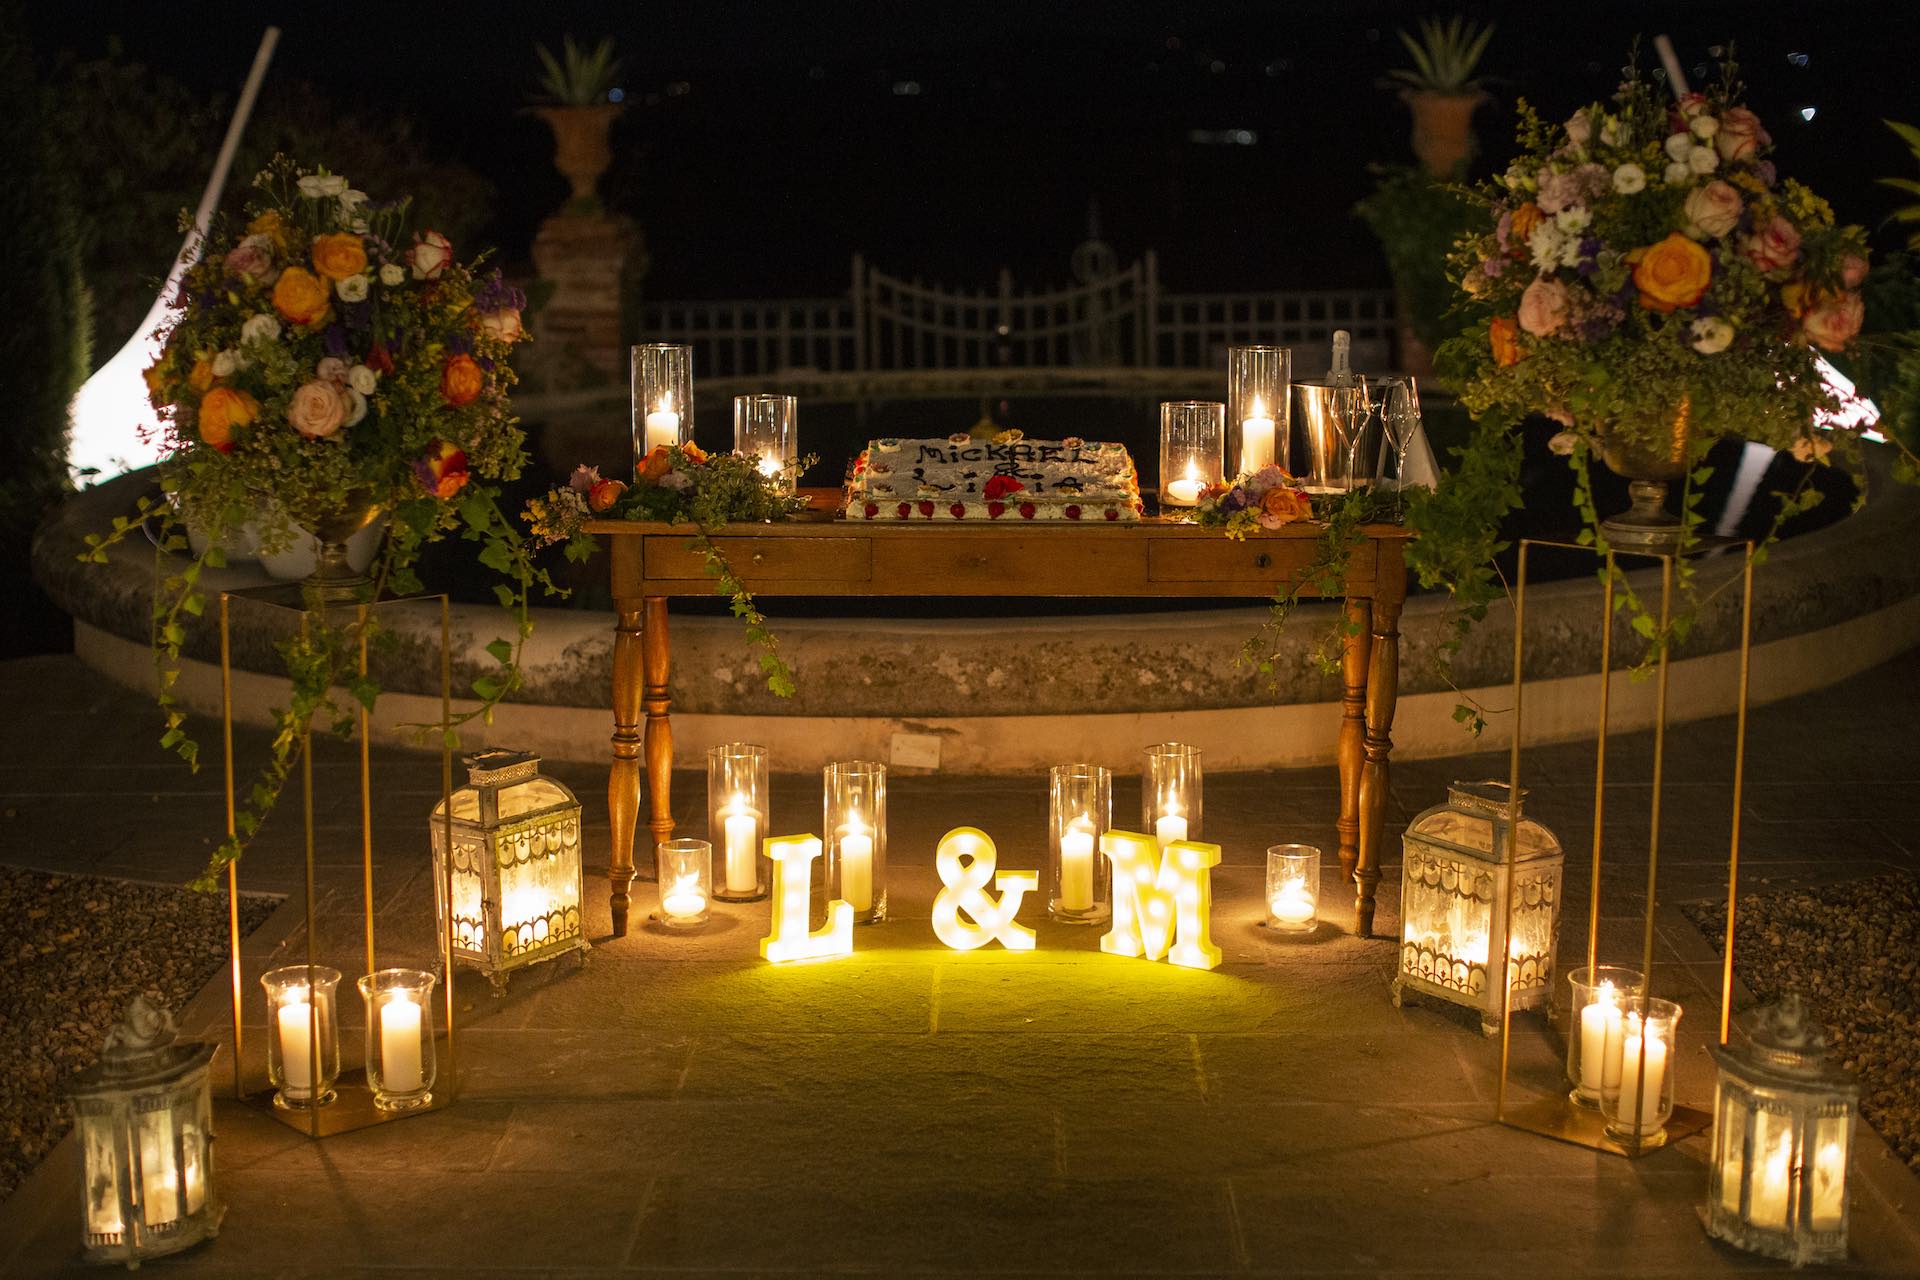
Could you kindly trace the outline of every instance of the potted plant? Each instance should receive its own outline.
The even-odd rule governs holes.
[[[1418,41],[1402,29],[1397,34],[1412,58],[1415,66],[1389,71],[1388,87],[1398,87],[1413,116],[1412,148],[1428,175],[1441,179],[1452,178],[1473,153],[1472,115],[1488,98],[1474,72],[1493,33],[1493,25],[1480,26],[1457,15],[1444,25],[1435,19],[1421,19]]]
[[[625,109],[618,99],[616,84],[622,65],[609,38],[604,39],[590,52],[585,52],[567,34],[559,59],[544,45],[535,45],[542,68],[534,113],[547,122],[556,140],[555,166],[571,183],[570,212],[598,213],[597,183],[612,162],[607,136],[613,121]]]

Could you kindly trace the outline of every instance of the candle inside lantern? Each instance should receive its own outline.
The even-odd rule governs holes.
[[[1191,506],[1198,504],[1204,484],[1195,463],[1189,460],[1184,477],[1171,481],[1166,485],[1165,500],[1171,504]]]
[[[757,468],[761,475],[770,478],[777,476],[782,470],[781,461],[777,458],[769,456],[762,456],[757,463]]]
[[[837,845],[840,862],[840,896],[850,904],[856,914],[864,914],[873,908],[873,838],[871,829],[864,824],[856,812],[839,831]]]
[[[1813,1171],[1813,1190],[1810,1225],[1817,1231],[1838,1230],[1844,1217],[1846,1160],[1845,1151],[1838,1142],[1830,1141],[1821,1145],[1816,1152]]]
[[[749,895],[757,891],[758,881],[755,859],[758,846],[758,815],[748,806],[744,795],[736,793],[725,813],[725,883],[728,894]]]
[[[1249,416],[1241,421],[1242,440],[1241,473],[1249,475],[1273,463],[1275,454],[1276,423],[1274,418],[1268,414],[1262,401],[1256,396],[1251,402]]]
[[[1175,798],[1170,794],[1163,798],[1160,815],[1156,821],[1155,830],[1156,837],[1163,849],[1170,844],[1187,839],[1189,827],[1188,822]]]
[[[692,920],[700,916],[706,907],[706,896],[700,884],[700,878],[697,872],[676,876],[672,883],[663,890],[661,898],[662,911],[669,921]]]
[[[299,1097],[309,1096],[313,1087],[313,1060],[312,1019],[313,1009],[307,987],[291,988],[277,1010],[277,1030],[280,1040],[282,1072],[288,1094]]]
[[[644,421],[646,449],[650,452],[657,447],[677,445],[680,441],[680,414],[674,410],[671,393],[665,393],[656,408],[646,414]]]
[[[1286,925],[1301,925],[1315,918],[1316,903],[1303,878],[1292,878],[1285,881],[1271,899],[1270,904],[1275,919]]]
[[[1766,1151],[1750,1189],[1749,1219],[1755,1227],[1783,1231],[1787,1229],[1791,1196],[1791,1138],[1783,1131]]]
[[[1581,1009],[1580,1022],[1581,1047],[1579,1088],[1590,1097],[1598,1097],[1603,1089],[1618,1082],[1623,1030],[1623,1013],[1618,1001],[1618,994],[1610,981],[1603,981],[1595,993],[1594,1002]]]
[[[142,1216],[147,1226],[156,1226],[173,1221],[180,1216],[178,1197],[180,1185],[173,1144],[165,1113],[156,1113],[151,1123],[141,1124],[140,1155],[142,1190]]]
[[[1095,841],[1091,821],[1083,816],[1073,820],[1060,838],[1061,876],[1058,904],[1062,910],[1079,912],[1091,910],[1094,904]]]
[[[1635,1126],[1642,1136],[1656,1134],[1661,1128],[1662,1097],[1667,1071],[1668,1046],[1656,1026],[1644,1038],[1644,1086],[1640,1087],[1637,1120],[1633,1113],[1636,1088],[1642,1081],[1642,1021],[1637,1013],[1626,1016],[1621,1043],[1619,1098],[1622,1130]]]
[[[381,1007],[380,1018],[382,1087],[386,1093],[406,1094],[418,1091],[426,1084],[420,1047],[424,1010],[410,993],[401,992],[387,1000]]]

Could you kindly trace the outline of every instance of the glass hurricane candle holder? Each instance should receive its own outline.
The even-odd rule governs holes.
[[[1777,1004],[1748,1011],[1738,1020],[1746,1045],[1713,1048],[1718,1068],[1709,1188],[1702,1214],[1708,1233],[1745,1250],[1800,1265],[1847,1261],[1849,1159],[1859,1100],[1858,1083],[1831,1057],[1826,1030],[1810,1019],[1802,997],[1790,993]]]
[[[1626,999],[1643,989],[1644,977],[1638,971],[1616,966],[1596,966],[1591,973],[1583,966],[1568,973],[1571,991],[1566,1076],[1572,1088],[1570,1098],[1579,1106],[1599,1108],[1605,1087],[1617,1087]]]
[[[742,902],[763,899],[770,893],[771,863],[762,853],[769,810],[769,755],[767,747],[733,742],[709,748],[707,755],[708,779],[708,836],[721,853],[712,895],[721,901]]]
[[[734,449],[737,454],[758,457],[757,470],[777,483],[783,493],[793,493],[798,477],[797,401],[795,396],[772,394],[735,395],[733,402]]]
[[[1268,465],[1288,466],[1291,353],[1286,347],[1258,345],[1234,347],[1228,349],[1228,398],[1225,418],[1238,439],[1238,476],[1248,476]]]
[[[631,347],[632,426],[636,475],[647,456],[655,447],[676,445],[693,439],[694,404],[692,382],[692,347],[674,344],[648,344]]]
[[[275,1106],[301,1110],[329,1105],[337,1098],[334,1087],[340,1071],[337,1010],[337,986],[343,974],[329,966],[292,965],[271,970],[260,977],[268,1002],[268,1077],[275,1090]]]
[[[1269,926],[1284,933],[1311,934],[1317,927],[1317,903],[1320,886],[1321,851],[1317,847],[1300,844],[1283,844],[1269,847],[1267,852],[1266,893]]]
[[[1161,743],[1146,748],[1142,779],[1142,832],[1152,832],[1163,847],[1175,841],[1199,839],[1202,831],[1202,773],[1200,749],[1182,743]]]
[[[388,968],[357,979],[367,1012],[366,1073],[376,1106],[387,1111],[410,1111],[430,1104],[436,1064],[431,995],[437,979],[433,973],[420,969]]]
[[[1623,1015],[1618,1073],[1615,1083],[1602,1086],[1601,1108],[1607,1136],[1617,1142],[1642,1149],[1661,1145],[1665,1140],[1665,1124],[1672,1115],[1675,1068],[1678,1062],[1675,1037],[1682,1007],[1671,1000],[1629,995],[1622,1001]],[[1614,1074],[1609,1067],[1602,1077]]]
[[[843,899],[851,905],[855,923],[875,923],[885,919],[887,906],[886,869],[887,823],[886,800],[886,766],[880,762],[856,760],[830,763],[823,771],[826,899]]]
[[[705,924],[709,920],[712,891],[712,844],[706,840],[676,839],[656,844],[656,868],[661,924],[670,929],[693,929]]]
[[[1100,854],[1099,839],[1111,826],[1111,771],[1095,764],[1068,764],[1050,768],[1049,877],[1049,913],[1054,919],[1069,923],[1102,923],[1111,916],[1111,863]]]
[[[1205,489],[1223,481],[1226,406],[1220,402],[1162,402],[1160,413],[1160,502],[1163,507],[1196,507]]]

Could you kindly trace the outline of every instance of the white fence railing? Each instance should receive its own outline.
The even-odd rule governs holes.
[[[1390,363],[1395,323],[1391,291],[1370,290],[1168,295],[1159,286],[1156,258],[1151,251],[1133,265],[1081,283],[1051,290],[1015,289],[1009,273],[1001,272],[994,290],[951,290],[887,275],[854,258],[851,287],[844,297],[735,301],[661,301],[644,304],[641,321],[646,339],[690,343],[701,378],[748,378],[803,371],[827,374],[1005,369],[1126,368],[1198,369],[1222,367],[1226,346],[1265,341],[1293,347],[1296,376],[1311,376],[1326,368],[1335,329],[1353,333],[1355,367],[1380,369]]]

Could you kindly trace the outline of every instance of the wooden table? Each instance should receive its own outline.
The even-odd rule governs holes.
[[[817,509],[791,522],[730,527],[714,539],[749,589],[762,596],[1117,597],[1267,598],[1311,568],[1319,524],[1297,524],[1235,542],[1216,531],[1153,516],[1134,524],[847,521]],[[608,799],[612,844],[609,866],[614,934],[627,932],[643,749],[650,802],[649,828],[656,842],[672,839],[668,598],[712,595],[713,582],[684,525],[598,520],[587,528],[611,542],[612,592],[617,613],[612,697],[614,725]],[[1363,937],[1371,933],[1398,678],[1398,622],[1405,596],[1404,527],[1372,524],[1351,556],[1342,592],[1352,632],[1343,651],[1342,716],[1337,745],[1341,797],[1337,822],[1342,870],[1356,886],[1355,929]],[[815,508],[832,508],[838,490],[808,491]]]

